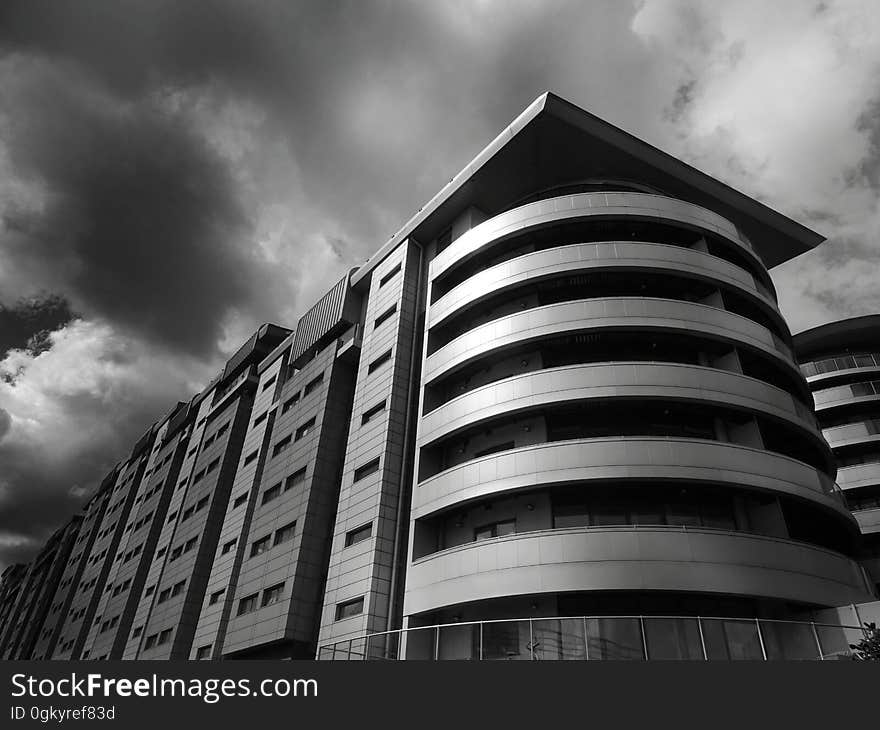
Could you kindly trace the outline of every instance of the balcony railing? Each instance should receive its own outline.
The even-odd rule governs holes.
[[[371,634],[320,647],[317,659],[324,660],[698,660],[811,660],[850,659],[853,653],[849,646],[860,641],[866,636],[860,627],[813,622],[763,619],[686,616],[589,616],[478,621],[436,625]]]

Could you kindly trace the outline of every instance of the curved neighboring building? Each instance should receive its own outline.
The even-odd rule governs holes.
[[[863,537],[859,556],[876,587],[880,591],[880,315],[868,315],[829,323],[798,334],[794,339],[796,353],[813,394],[816,412],[825,437],[832,448],[838,465],[837,481],[859,525]]]

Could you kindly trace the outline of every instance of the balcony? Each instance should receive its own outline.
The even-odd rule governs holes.
[[[634,660],[767,660],[823,660],[852,658],[851,644],[858,643],[865,635],[860,627],[800,621],[682,616],[580,616],[468,622],[437,625],[372,634],[323,646],[319,649],[317,658],[323,660]]]

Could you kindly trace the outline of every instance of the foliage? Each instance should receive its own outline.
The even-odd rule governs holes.
[[[854,658],[858,660],[880,660],[880,632],[874,622],[864,624],[865,628],[864,630],[865,634],[864,638],[857,644],[850,644],[850,648],[854,650]]]

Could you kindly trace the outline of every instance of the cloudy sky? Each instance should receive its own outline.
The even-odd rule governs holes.
[[[0,4],[0,565],[30,557],[40,542],[74,510],[141,433],[173,403],[195,393],[260,322],[293,323],[336,278],[369,255],[542,91],[551,90],[827,235],[827,244],[773,271],[793,331],[844,316],[880,311],[880,155],[880,10],[873,1],[781,1],[577,0],[573,2],[498,0],[255,2],[152,0],[4,1]]]

